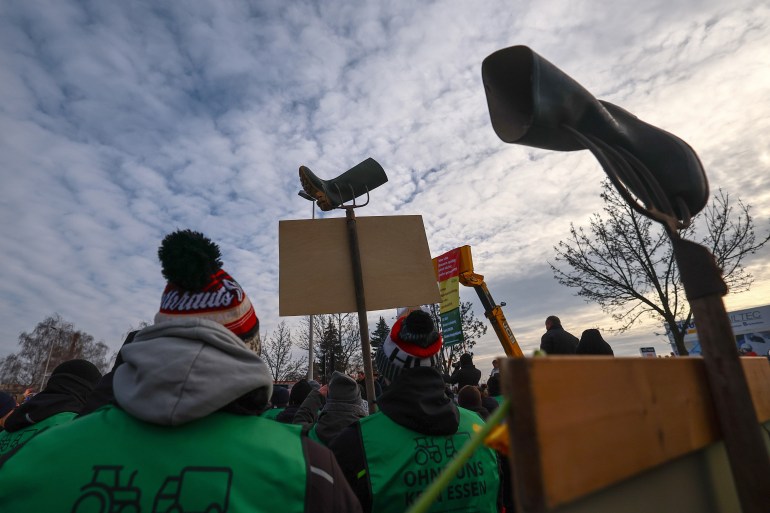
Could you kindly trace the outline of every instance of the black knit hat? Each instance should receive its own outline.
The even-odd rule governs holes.
[[[275,386],[271,397],[270,401],[273,407],[278,408],[283,408],[288,404],[290,396],[290,392],[287,388],[280,386]]]
[[[301,379],[293,385],[290,391],[289,404],[297,406],[301,405],[302,403],[313,388],[306,379]]]
[[[62,363],[53,370],[51,377],[62,375],[66,375],[75,376],[94,386],[101,379],[102,375],[98,368],[89,361],[81,359],[74,359]]]

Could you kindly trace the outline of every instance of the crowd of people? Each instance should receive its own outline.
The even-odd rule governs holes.
[[[0,394],[0,483],[0,503],[5,511],[85,512],[90,511],[330,511],[405,511],[473,434],[473,425],[484,423],[479,413],[461,407],[445,392],[448,382],[464,383],[437,370],[442,340],[429,314],[419,309],[398,320],[374,358],[383,386],[374,388],[378,412],[370,415],[362,381],[337,372],[324,384],[301,379],[288,390],[277,386],[259,355],[259,320],[247,293],[223,268],[218,246],[201,233],[181,229],[166,236],[157,251],[166,283],[153,325],[129,334],[112,369],[103,376],[88,360],[68,360],[54,369],[44,389],[19,405],[13,397]],[[481,447],[439,498],[443,509],[492,512],[501,510],[500,463],[495,451]],[[462,361],[460,371],[470,368]]]
[[[563,327],[560,319],[554,315],[546,317],[545,324],[546,331],[541,338],[540,348],[546,355],[566,355],[573,354],[596,355],[603,355],[614,356],[614,352],[611,347],[603,338],[597,329],[588,329],[583,331],[580,339],[567,331]]]
[[[288,388],[274,385],[269,369],[253,348],[259,348],[259,320],[247,293],[222,267],[218,245],[200,233],[182,229],[166,236],[157,251],[166,283],[154,324],[128,335],[111,370],[104,375],[87,360],[68,360],[54,369],[44,389],[18,404],[14,397],[0,392],[0,503],[6,511],[114,511],[128,505],[135,511],[253,511],[405,512],[472,435],[474,424],[481,424],[502,402],[497,359],[485,384],[471,354],[462,354],[450,375],[438,371],[442,339],[427,311],[416,309],[398,319],[375,354],[377,412],[370,415],[363,372],[354,377],[336,371],[325,384],[303,379]],[[514,511],[505,458],[482,445],[438,497],[434,511]],[[549,316],[540,347],[549,354],[613,354],[597,329],[585,330],[579,340],[564,330],[558,317]]]

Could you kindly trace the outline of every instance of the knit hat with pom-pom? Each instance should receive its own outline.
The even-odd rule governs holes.
[[[375,358],[375,363],[381,375],[392,382],[402,369],[417,367],[436,367],[438,363],[438,354],[442,346],[442,336],[436,331],[431,315],[422,310],[414,310],[406,316],[398,319],[394,325],[390,334],[380,346],[377,351]]]
[[[155,315],[155,323],[194,316],[209,319],[223,325],[243,340],[248,341],[258,336],[259,322],[251,302],[239,284],[223,269],[219,247],[201,233],[189,230],[177,230],[164,238],[158,251],[158,256],[162,266],[162,274],[168,281],[163,293],[159,312]]]

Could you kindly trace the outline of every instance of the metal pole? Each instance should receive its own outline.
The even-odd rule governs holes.
[[[360,252],[354,207],[345,207],[353,272],[360,333],[365,376],[365,385],[370,414],[376,412],[374,392],[373,370],[366,308]]]
[[[703,355],[704,365],[740,503],[743,513],[765,513],[770,511],[770,494],[767,489],[770,482],[770,460],[765,449],[765,443],[737,349],[730,322],[721,297],[727,293],[727,287],[721,277],[721,272],[709,250],[703,246],[680,238],[674,230],[668,230],[684,289],[692,310]]]
[[[40,390],[38,391],[42,391],[44,386],[45,380],[47,373],[50,361],[52,351],[53,347],[53,338],[49,344],[49,350],[44,371],[43,376],[42,374],[40,385]],[[57,330],[56,329],[56,328],[51,327],[51,329]]]
[[[314,340],[314,317],[311,313],[309,321],[309,344],[308,361],[307,380],[309,381],[313,380],[314,352],[313,344]],[[315,220],[315,202],[311,200],[311,219]]]

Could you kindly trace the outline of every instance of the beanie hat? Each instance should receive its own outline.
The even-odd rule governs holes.
[[[345,374],[335,371],[332,375],[328,387],[328,392],[326,400],[326,404],[333,403],[347,403],[357,405],[361,403],[361,395],[360,388],[357,382]]]
[[[391,381],[395,379],[402,369],[418,367],[435,367],[438,362],[438,354],[442,346],[442,337],[435,329],[431,315],[422,310],[416,310],[396,321],[389,335],[378,349],[375,358],[375,363],[381,375]]]
[[[87,360],[79,359],[74,359],[62,363],[53,370],[49,383],[53,380],[54,377],[67,375],[71,377],[74,376],[83,380],[86,384],[90,384],[93,388],[103,376],[96,366]]]
[[[287,388],[280,386],[275,386],[271,397],[270,401],[273,407],[278,408],[283,408],[288,404],[290,396],[290,392]]]
[[[301,379],[293,385],[290,391],[289,404],[297,406],[301,405],[302,403],[313,388],[310,384],[306,379]]]
[[[10,394],[0,391],[0,420],[4,417],[10,412],[16,408],[17,404],[16,400]]]
[[[168,281],[163,293],[159,312],[155,315],[155,324],[176,319],[194,317],[204,318],[220,323],[243,340],[249,340],[258,336],[259,322],[251,303],[241,287],[222,267],[219,247],[201,233],[188,230],[177,230],[164,238],[158,251],[158,256],[162,266],[162,274]]]
[[[314,380],[309,380],[308,383],[311,387],[311,388],[315,390],[319,390],[321,388],[321,384],[318,381]]]

